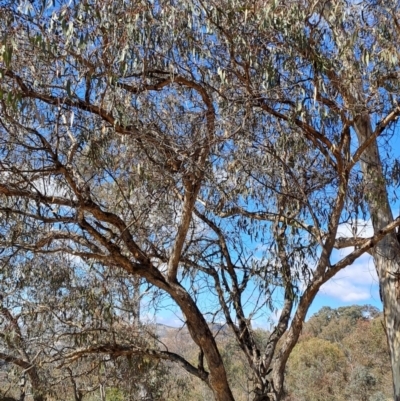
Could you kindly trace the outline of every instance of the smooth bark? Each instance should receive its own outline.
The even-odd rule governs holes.
[[[390,350],[393,378],[394,393],[395,401],[400,401],[400,246],[394,230],[375,246],[372,253],[379,279],[380,291],[384,309],[384,315],[388,345]],[[374,140],[365,150],[361,158],[361,166],[364,176],[365,190],[374,232],[378,233],[383,227],[393,221],[393,217],[388,197],[384,175],[377,142]],[[360,145],[373,135],[369,114],[362,114],[356,121],[356,131]]]

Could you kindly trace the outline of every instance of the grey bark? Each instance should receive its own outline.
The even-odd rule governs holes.
[[[382,299],[387,338],[391,357],[395,401],[400,401],[400,245],[394,231],[375,246],[372,253],[379,280],[380,291]],[[393,217],[388,197],[384,174],[377,143],[375,139],[365,151],[361,159],[361,166],[364,177],[365,190],[373,227],[375,233],[379,232],[384,226],[393,221]],[[360,115],[356,120],[355,127],[359,143],[364,143],[373,134],[369,115],[365,113]]]

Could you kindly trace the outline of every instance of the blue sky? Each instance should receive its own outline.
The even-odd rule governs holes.
[[[382,303],[380,299],[379,292],[378,279],[371,255],[365,253],[351,265],[342,270],[332,279],[323,285],[310,308],[308,318],[325,306],[329,306],[335,308],[357,304],[361,305],[370,304],[382,310]],[[155,315],[153,311],[149,310],[147,315],[149,320],[170,326],[179,327],[183,325],[184,321],[180,312],[172,303],[165,300],[161,304]],[[277,311],[269,316],[267,314],[263,314],[253,321],[254,327],[269,329],[277,319],[280,309],[281,303],[279,293],[275,302]],[[366,237],[372,236],[373,232],[370,222],[360,222],[359,235]],[[347,248],[340,250],[335,250],[332,259],[334,263],[352,252],[353,248]],[[339,227],[338,237],[346,237],[351,236],[351,229],[345,225]]]
[[[322,286],[320,291],[310,309],[309,315],[314,313],[324,306],[329,306],[335,308],[342,306],[357,304],[370,304],[382,310],[382,305],[379,294],[378,280],[372,257],[368,254],[361,256],[356,262],[341,271],[332,279]]]
[[[332,279],[323,285],[312,306],[310,313],[314,313],[324,306],[338,307],[347,305],[358,304],[370,304],[382,310],[382,305],[379,294],[378,279],[373,261],[372,256],[368,254],[364,254],[351,265],[342,270]],[[359,235],[365,237],[373,236],[373,231],[370,222],[363,222],[360,224]],[[352,247],[339,250],[335,250],[332,258],[334,262],[344,257],[354,249]],[[348,226],[342,225],[338,231],[338,236],[348,237],[351,236],[351,231]]]

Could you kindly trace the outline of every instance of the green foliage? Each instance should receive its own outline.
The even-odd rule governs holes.
[[[371,392],[376,387],[377,381],[375,377],[367,367],[356,365],[350,375],[348,389],[352,394],[358,394],[358,396],[361,401],[367,401],[369,397],[368,396]]]
[[[303,331],[305,334],[309,333],[314,336],[325,339],[332,342],[340,342],[343,338],[345,336],[351,332],[358,321],[365,321],[378,316],[379,312],[377,309],[369,305],[362,306],[356,305],[347,307],[340,307],[336,309],[333,309],[329,307],[324,307],[317,313],[310,318]]]
[[[390,361],[386,337],[382,325],[382,316],[377,309],[368,305],[362,306],[355,305],[336,309],[324,307],[307,321],[304,328],[302,337],[289,359],[286,384],[287,383],[288,400],[342,400],[367,401],[375,399],[388,399],[391,393]]]
[[[388,398],[385,394],[381,392],[376,392],[378,393],[375,393],[369,397],[369,401],[387,401],[388,399]]]
[[[296,397],[300,400],[320,401],[325,400],[337,400],[344,399],[342,384],[346,374],[346,360],[344,352],[338,345],[322,339],[314,338],[299,343],[295,348],[289,360],[288,367],[287,385]]]
[[[111,387],[106,389],[106,399],[109,399],[115,401],[126,401],[126,397],[123,392],[119,389],[114,387]]]
[[[368,250],[382,260],[376,240],[367,245],[352,237],[354,252],[336,263],[332,261],[339,225],[372,218],[377,235],[387,234],[390,249],[385,264],[400,252],[397,240],[383,227],[393,220],[386,194],[391,182],[397,184],[397,165],[391,162],[390,139],[398,117],[400,32],[396,20],[400,8],[398,3],[380,0],[346,1],[256,1],[245,5],[239,0],[205,1],[89,0],[27,1],[1,0],[0,13],[0,290],[4,295],[4,310],[10,314],[1,324],[3,345],[14,359],[22,355],[33,383],[49,387],[65,376],[73,387],[90,368],[102,377],[112,368],[111,387],[134,375],[157,387],[155,359],[180,360],[183,350],[172,356],[140,324],[141,289],[152,313],[171,303],[185,319],[196,350],[207,363],[188,354],[186,370],[204,381],[203,388],[190,396],[231,400],[234,383],[248,371],[248,394],[275,392],[278,399],[283,390],[283,371],[289,355],[299,337],[307,311],[320,286]],[[345,377],[359,378],[347,365],[347,354],[339,347],[372,312],[355,308],[322,311],[309,326],[309,337],[295,349],[292,364],[302,370],[304,377],[293,378],[292,385],[315,374],[320,384],[327,382],[328,394],[321,393],[321,387],[312,387],[314,399],[339,396],[337,383]],[[236,338],[221,356],[206,318],[226,323]],[[261,338],[251,325],[257,316],[268,317],[276,309],[275,294],[283,296],[283,307],[270,332]],[[77,360],[90,354],[95,367],[79,365],[79,375],[65,369],[53,376],[49,361]],[[367,395],[381,382],[375,371],[367,370],[376,383],[365,386]],[[382,278],[400,269],[382,264]],[[300,347],[315,356],[302,366],[307,357]],[[378,146],[388,151],[388,157],[380,157]],[[98,353],[112,359],[104,364]],[[128,356],[120,366],[113,361]],[[242,367],[234,354],[241,354]],[[128,390],[135,394],[134,384]]]
[[[291,355],[286,372],[286,393],[284,401],[361,401],[388,400],[392,391],[390,359],[385,335],[382,324],[382,313],[370,305],[354,305],[335,309],[328,307],[323,308],[306,322],[301,339]],[[250,398],[253,390],[250,379],[248,363],[243,357],[232,335],[225,335],[219,338],[219,347],[222,354],[235,400],[246,401]],[[163,385],[163,394],[168,394],[167,399],[172,400],[186,399],[201,400],[204,393],[203,385],[198,380],[192,380],[184,371],[172,366],[168,366],[169,373]],[[176,335],[175,347],[183,349],[186,344],[185,336]],[[258,341],[262,343],[269,338],[269,333],[261,329],[257,330]],[[185,353],[187,359],[195,361],[197,356],[193,349],[189,347]],[[168,340],[163,338],[163,342]]]

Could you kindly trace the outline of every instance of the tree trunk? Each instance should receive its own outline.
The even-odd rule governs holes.
[[[193,341],[203,350],[209,371],[209,384],[214,395],[216,401],[234,401],[234,399],[228,381],[226,371],[213,334],[208,326],[207,322],[195,303],[187,292],[177,283],[171,285],[170,293],[181,309],[186,319],[187,327]]]
[[[46,396],[44,392],[44,387],[42,384],[42,382],[35,366],[31,365],[27,373],[28,373],[29,379],[31,384],[31,388],[34,401],[45,401],[46,397]]]
[[[400,245],[394,232],[377,244],[373,250],[373,256],[379,280],[380,291],[384,309],[384,317],[387,337],[391,358],[395,401],[400,401]],[[365,151],[361,159],[361,166],[364,177],[365,190],[373,227],[376,234],[384,226],[393,221],[393,217],[388,197],[385,179],[379,154],[378,143],[374,141]],[[369,115],[365,113],[358,117],[355,127],[360,145],[372,135],[372,129]]]

